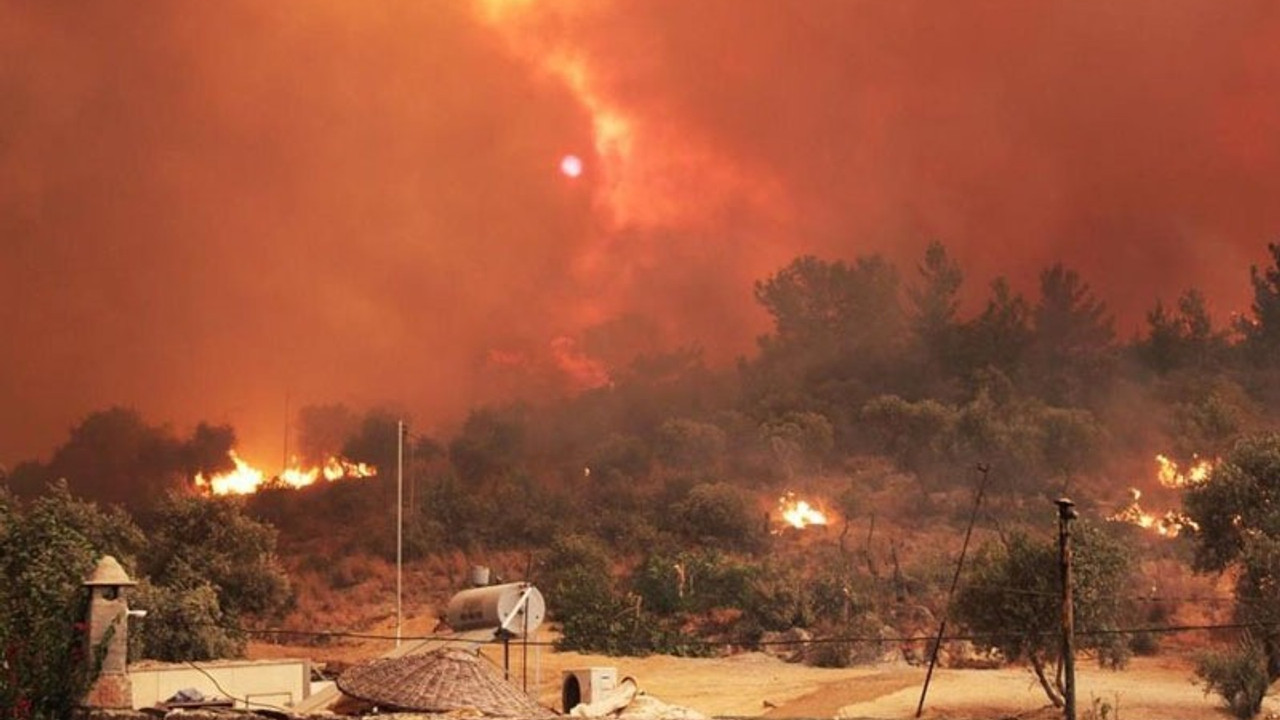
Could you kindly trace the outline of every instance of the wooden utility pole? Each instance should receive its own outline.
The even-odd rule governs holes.
[[[1062,590],[1062,655],[1064,686],[1064,720],[1076,720],[1074,656],[1074,623],[1072,581],[1071,522],[1078,517],[1073,501],[1065,497],[1057,500],[1059,523],[1059,553]]]
[[[403,540],[403,447],[407,428],[403,420],[397,420],[397,489],[396,538],[396,624],[395,647],[401,647],[403,614],[402,611],[402,554]]]

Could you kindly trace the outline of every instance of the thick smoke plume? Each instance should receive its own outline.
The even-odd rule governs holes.
[[[758,1],[644,2],[297,2],[67,6],[13,1],[0,2],[0,462],[43,455],[88,411],[119,402],[186,426],[198,419],[235,424],[250,456],[277,457],[287,404],[395,402],[426,423],[449,421],[472,405],[532,384],[548,392],[601,381],[606,353],[695,344],[717,360],[748,351],[766,321],[751,300],[751,284],[801,253],[841,258],[883,252],[908,274],[929,240],[942,240],[965,267],[973,298],[998,274],[1029,291],[1039,270],[1059,259],[1078,269],[1131,329],[1154,302],[1199,286],[1221,320],[1248,307],[1248,272],[1280,224],[1280,9],[1273,3],[1152,0],[1118,3]],[[580,178],[557,171],[569,152],[585,160]]]

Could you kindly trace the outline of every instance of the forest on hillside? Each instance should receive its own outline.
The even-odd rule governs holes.
[[[1280,493],[1280,415],[1280,245],[1269,245],[1270,264],[1240,271],[1254,298],[1248,313],[1215,322],[1200,290],[1188,287],[1172,303],[1153,298],[1142,332],[1121,338],[1107,304],[1076,271],[1059,263],[1041,271],[1036,294],[1023,297],[1004,278],[993,281],[976,313],[960,312],[965,272],[937,242],[907,271],[876,255],[836,261],[802,256],[754,285],[754,296],[773,321],[754,353],[729,367],[709,367],[696,347],[625,358],[607,369],[608,382],[584,391],[475,408],[450,438],[400,432],[394,409],[317,405],[298,410],[296,448],[310,462],[334,455],[380,469],[375,477],[349,478],[298,488],[271,481],[243,498],[207,497],[192,479],[230,470],[235,428],[202,423],[187,435],[119,406],[91,413],[47,460],[19,464],[0,485],[6,542],[31,542],[12,531],[39,513],[77,517],[80,547],[121,553],[132,571],[152,579],[152,601],[181,608],[174,626],[198,617],[274,625],[305,605],[286,575],[311,573],[336,592],[361,582],[361,558],[394,559],[397,538],[387,530],[399,494],[404,497],[403,557],[411,563],[454,553],[480,563],[504,556],[544,588],[566,647],[622,653],[701,654],[757,645],[774,633],[799,631],[845,641],[817,644],[807,661],[841,666],[882,656],[888,638],[923,631],[946,610],[952,559],[981,482],[984,519],[1000,528],[1000,539],[978,550],[974,574],[990,581],[964,589],[957,600],[968,627],[981,628],[991,608],[1025,611],[1026,625],[1054,621],[1051,611],[1026,599],[984,596],[983,588],[1045,581],[1044,596],[1052,596],[1052,574],[1035,572],[1056,497],[1071,495],[1082,512],[1081,561],[1099,592],[1081,601],[1081,618],[1100,627],[1133,627],[1171,618],[1173,608],[1137,608],[1114,599],[1138,564],[1132,547],[1194,570],[1236,572],[1237,616],[1257,625],[1255,659],[1272,679],[1280,676],[1280,634],[1271,615],[1280,573],[1280,517],[1263,512]],[[1159,453],[1185,468],[1203,460],[1216,464],[1209,479],[1169,496],[1185,529],[1181,544],[1156,546],[1136,528],[1108,522]],[[825,542],[778,543],[777,499],[789,494],[812,498],[832,520]],[[991,639],[1009,659],[1028,659],[1044,677],[1055,648],[1028,644],[1025,636]],[[252,543],[215,545],[196,558],[182,548],[219,523],[240,524]],[[1098,656],[1115,660],[1158,644],[1150,634],[1096,642]],[[874,556],[848,533],[854,524],[870,538],[878,522],[901,542]],[[245,636],[233,634],[184,651],[197,655],[237,651]],[[255,576],[208,572],[226,565],[219,553],[252,560]],[[589,339],[604,351],[627,330],[623,322]],[[174,635],[152,641],[173,654]]]

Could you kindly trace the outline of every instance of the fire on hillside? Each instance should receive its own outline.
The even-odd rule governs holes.
[[[1109,517],[1108,521],[1129,523],[1152,531],[1163,537],[1177,537],[1184,529],[1197,530],[1199,526],[1184,514],[1173,509],[1160,514],[1148,512],[1140,506],[1142,491],[1136,488],[1130,488],[1130,503],[1122,509]],[[1195,486],[1207,480],[1216,462],[1196,457],[1189,468],[1181,470],[1176,462],[1163,455],[1157,455],[1155,459],[1158,465],[1157,478],[1162,487],[1170,489],[1181,489]]]
[[[794,493],[788,492],[779,499],[779,512],[786,526],[798,529],[802,529],[812,526],[825,526],[829,523],[826,514],[805,500],[797,498]]]
[[[194,479],[196,486],[216,495],[237,494],[247,494],[255,492],[265,484],[276,482],[288,487],[297,488],[308,486],[322,478],[329,481],[345,478],[362,478],[375,476],[378,469],[365,463],[356,463],[332,455],[323,465],[305,469],[295,464],[271,479],[261,470],[250,465],[231,450],[229,455],[235,466],[234,470],[206,477],[202,474],[197,474]]]
[[[1191,465],[1185,472],[1181,471],[1177,463],[1163,455],[1157,455],[1156,460],[1159,465],[1158,478],[1163,487],[1177,489],[1197,485],[1206,481],[1217,462],[1195,457]]]

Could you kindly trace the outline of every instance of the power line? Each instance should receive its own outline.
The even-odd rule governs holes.
[[[812,645],[840,643],[902,643],[992,640],[1014,636],[1030,637],[1055,636],[1059,632],[1056,628],[1042,631],[1012,631],[996,633],[965,633],[945,635],[940,638],[936,635],[873,636],[867,635],[844,635],[803,639],[760,640],[752,643],[690,639],[694,643],[707,647],[738,647],[749,645],[758,647]],[[1280,622],[1236,622],[1168,625],[1151,625],[1117,628],[1076,629],[1076,636],[1106,636],[1140,634],[1171,634],[1196,631],[1241,630],[1280,628]],[[342,631],[312,631],[272,628],[254,629],[209,623],[197,624],[214,627],[246,635],[292,636],[395,641],[396,635]],[[456,640],[454,635],[400,636],[404,641],[431,641],[444,642]],[[554,647],[556,642],[523,640],[520,643],[531,646]],[[501,638],[473,641],[479,644],[502,644]]]
[[[211,681],[216,689],[223,694],[226,698],[243,703],[246,708],[254,706],[277,710],[288,713],[288,709],[280,706],[250,699],[247,695],[243,697],[234,695],[226,690],[219,682],[216,677],[192,661],[189,660],[185,663],[201,673]]]

